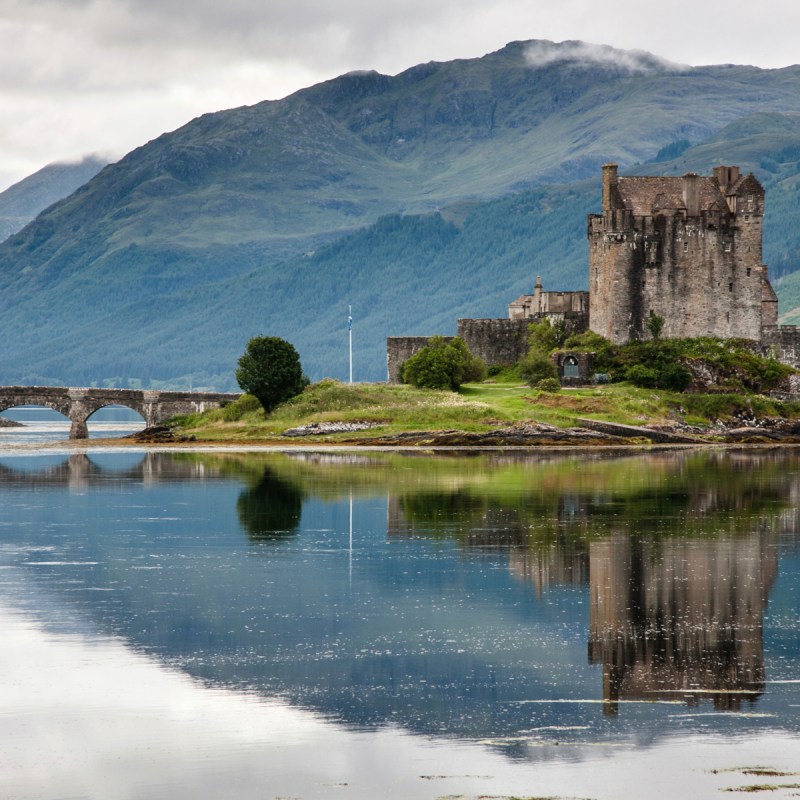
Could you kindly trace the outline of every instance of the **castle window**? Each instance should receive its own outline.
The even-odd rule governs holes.
[[[749,214],[745,214],[744,216],[744,220],[745,222],[749,222],[750,220],[750,216]]]
[[[746,275],[749,277],[751,274],[751,268],[747,268],[746,271]]]
[[[732,292],[733,290],[733,284],[731,281],[729,284],[729,292]]]
[[[724,252],[731,252],[732,248],[731,242],[727,241],[724,244]]]
[[[688,252],[689,246],[688,240],[683,243],[683,250],[684,252]]]
[[[748,194],[747,197],[747,202],[749,203],[753,203],[754,201],[754,195],[752,194]]]

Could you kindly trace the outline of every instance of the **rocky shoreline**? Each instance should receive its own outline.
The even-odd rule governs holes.
[[[631,426],[585,419],[580,419],[581,426],[562,428],[540,423],[524,423],[484,432],[470,432],[459,430],[419,431],[362,438],[336,439],[340,443],[355,446],[361,445],[384,446],[458,446],[471,447],[492,446],[593,446],[659,444],[684,445],[741,444],[800,444],[800,420],[770,419],[750,419],[748,425],[739,420],[729,424],[718,423],[705,429],[678,424],[657,426]]]
[[[778,418],[752,418],[735,420],[703,427],[680,424],[634,426],[589,419],[578,419],[579,425],[568,428],[533,422],[518,423],[482,432],[465,431],[460,429],[426,430],[371,435],[358,437],[345,435],[379,427],[380,423],[320,423],[289,429],[280,435],[257,440],[203,441],[166,425],[149,428],[118,440],[121,444],[134,442],[138,444],[193,444],[215,446],[238,445],[270,446],[301,445],[335,445],[353,447],[463,447],[468,448],[495,447],[605,447],[654,445],[695,446],[737,444],[800,444],[800,421]],[[112,444],[114,440],[104,440],[104,444]]]
[[[22,423],[12,420],[0,416],[0,428],[12,428],[25,427]]]

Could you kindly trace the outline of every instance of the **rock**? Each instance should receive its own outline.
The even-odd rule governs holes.
[[[173,429],[166,425],[159,425],[149,427],[123,438],[140,443],[162,443],[191,442],[196,441],[196,437],[184,435],[176,435]]]
[[[0,416],[0,428],[10,428],[25,427],[22,423]]]
[[[300,437],[304,436],[355,432],[380,427],[383,423],[375,422],[323,422],[321,423],[312,423],[285,430],[281,435],[287,437]]]
[[[478,447],[549,446],[575,445],[588,446],[631,443],[630,439],[581,428],[571,428],[565,429],[538,423],[524,423],[485,432],[470,432],[452,429],[446,430],[409,432],[388,436],[346,441],[348,444],[416,446]]]

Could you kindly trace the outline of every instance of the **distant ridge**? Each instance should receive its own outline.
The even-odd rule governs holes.
[[[66,197],[97,174],[108,162],[96,156],[89,156],[77,162],[50,164],[11,186],[0,194],[0,242],[20,230],[41,212],[57,201]]]

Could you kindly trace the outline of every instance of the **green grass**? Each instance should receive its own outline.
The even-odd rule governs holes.
[[[494,409],[488,404],[454,392],[418,389],[408,386],[390,386],[383,384],[346,384],[327,379],[311,386],[298,396],[278,407],[271,415],[267,416],[254,400],[247,395],[226,408],[179,418],[180,428],[204,440],[225,439],[237,440],[271,438],[292,427],[315,422],[358,421],[381,423],[381,432],[397,432],[424,429],[458,428],[464,430],[484,430],[496,425],[499,420],[493,419]],[[511,421],[504,417],[501,422]]]
[[[246,395],[225,408],[178,418],[180,430],[204,441],[272,440],[286,429],[313,422],[360,421],[379,423],[378,427],[363,432],[310,437],[306,441],[369,437],[410,431],[454,429],[466,431],[484,431],[527,421],[534,421],[564,427],[575,425],[577,417],[585,417],[631,425],[660,424],[678,420],[693,425],[703,425],[740,416],[800,417],[800,403],[781,403],[762,396],[675,393],[634,387],[625,383],[547,393],[540,392],[518,383],[488,382],[463,386],[459,393],[383,384],[346,384],[327,379],[309,387],[297,397],[283,404],[267,417],[254,398]]]

